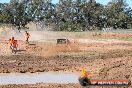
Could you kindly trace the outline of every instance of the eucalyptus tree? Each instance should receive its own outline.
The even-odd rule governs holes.
[[[107,19],[107,26],[109,26],[117,28],[127,28],[127,23],[129,16],[127,12],[128,12],[127,9],[127,4],[125,0],[114,0],[111,2],[109,2],[105,9],[106,9],[106,13],[105,11]]]
[[[8,17],[7,18],[8,13],[4,10],[8,10],[9,9],[5,7],[9,4],[5,3],[0,3],[0,23],[5,23],[7,21]]]

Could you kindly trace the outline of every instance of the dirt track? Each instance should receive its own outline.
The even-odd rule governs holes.
[[[6,85],[0,86],[2,88],[78,88],[82,87],[78,84],[47,84],[39,83],[41,84],[28,85],[27,84],[23,85],[14,85],[16,84],[12,85]]]
[[[0,73],[6,73],[17,72],[24,73],[29,72],[33,73],[36,72],[57,71],[81,72],[81,67],[83,67],[89,72],[91,80],[92,79],[97,79],[95,78],[102,79],[130,79],[132,82],[132,43],[131,41],[113,40],[99,40],[83,39],[82,43],[82,39],[73,41],[70,44],[66,45],[59,45],[48,43],[43,43],[33,42],[29,45],[27,45],[23,42],[19,40],[19,50],[15,56],[15,54],[11,54],[9,49],[8,46],[7,41],[4,41],[0,43],[1,48],[0,53],[1,54],[0,59]],[[48,85],[48,87],[48,88],[59,87],[68,88],[72,86],[73,87],[78,88],[81,86],[78,84],[56,85],[53,85],[43,84],[37,84],[33,86],[42,87],[44,88],[47,87],[46,85]],[[18,87],[23,87],[25,88],[32,87],[32,85],[7,85],[2,87],[5,87],[3,88],[9,87],[13,87],[11,88]],[[113,88],[113,87],[96,87],[99,88]],[[96,88],[94,87],[89,87],[92,88]],[[119,87],[115,87],[114,88],[118,88]],[[128,87],[123,87],[126,88]]]
[[[27,85],[28,84],[22,85],[14,85],[16,84],[12,85],[6,85],[0,86],[2,88],[132,88],[129,86],[95,86],[83,87],[78,84],[47,84],[39,83],[41,84]]]

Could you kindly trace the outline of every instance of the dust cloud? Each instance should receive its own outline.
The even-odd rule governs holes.
[[[45,42],[56,42],[56,39],[61,38],[63,38],[68,39],[69,37],[69,36],[65,34],[63,35],[62,35],[57,32],[45,30],[43,31],[29,30],[31,29],[27,30],[30,35],[30,37],[29,41]],[[24,36],[25,32],[23,29],[20,31],[15,28],[9,27],[5,27],[7,26],[3,27],[0,27],[0,40],[7,40],[12,37],[15,37],[15,39],[24,41],[25,39],[25,34]]]

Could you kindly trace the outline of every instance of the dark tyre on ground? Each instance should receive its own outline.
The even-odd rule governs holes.
[[[83,86],[87,86],[91,84],[90,79],[89,79],[86,77],[80,77],[79,80],[80,85]]]

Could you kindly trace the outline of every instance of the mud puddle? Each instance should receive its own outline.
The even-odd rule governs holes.
[[[56,83],[63,84],[74,83],[78,83],[78,80],[79,74],[69,73],[51,72],[47,72],[43,73],[0,73],[0,85],[13,84],[29,84],[44,83]]]

